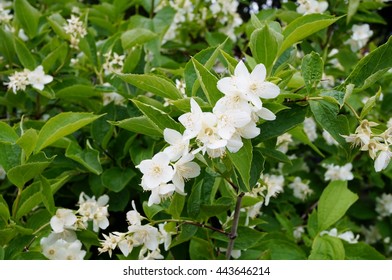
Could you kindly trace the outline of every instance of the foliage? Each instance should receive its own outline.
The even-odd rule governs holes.
[[[0,187],[0,258],[5,259],[366,259],[391,259],[392,173],[392,123],[390,103],[392,99],[392,39],[385,32],[388,22],[381,16],[391,10],[383,1],[317,1],[313,0],[283,1],[275,8],[255,1],[195,0],[129,1],[121,0],[86,1],[15,0],[0,2]]]

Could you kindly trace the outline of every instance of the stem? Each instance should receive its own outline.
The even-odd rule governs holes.
[[[15,220],[16,216],[16,215],[19,204],[21,198],[22,190],[21,188],[17,187],[18,188],[18,192],[16,197],[15,200],[13,207],[12,206],[13,214],[12,216]]]
[[[357,119],[359,122],[361,119],[360,117],[352,106],[346,102],[344,104],[349,108]]]
[[[155,0],[151,0],[151,5],[150,14],[150,18],[153,18],[154,12]]]
[[[192,221],[186,220],[167,219],[164,220],[152,221],[149,223],[154,225],[159,223],[168,222],[172,222],[186,224],[192,225],[203,228],[206,228],[214,231],[225,235],[228,236],[231,234],[224,231],[224,230],[213,227],[209,225]]]
[[[237,200],[235,208],[234,217],[232,226],[231,231],[229,235],[229,242],[226,253],[226,258],[228,261],[231,257],[231,254],[233,249],[235,240],[237,237],[237,232],[240,215],[240,212],[242,199],[245,194],[244,192],[241,192],[237,198]]]

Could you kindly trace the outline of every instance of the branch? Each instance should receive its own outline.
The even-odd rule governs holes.
[[[234,246],[235,239],[237,238],[237,232],[240,215],[240,212],[242,199],[245,194],[244,192],[241,192],[237,198],[237,200],[235,208],[234,217],[232,226],[231,231],[229,235],[229,243],[226,252],[226,259],[229,260],[231,256],[232,251]]]

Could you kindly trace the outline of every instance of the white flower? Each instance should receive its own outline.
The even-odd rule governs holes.
[[[283,134],[277,137],[277,141],[276,146],[277,146],[277,150],[281,151],[283,153],[287,153],[289,146],[290,143],[293,143],[292,135],[291,134],[286,132],[286,133]]]
[[[388,149],[389,150],[384,150],[380,152],[374,162],[374,167],[376,172],[379,172],[387,168],[391,160],[392,156],[392,152]]]
[[[303,182],[300,177],[295,177],[294,181],[287,186],[292,189],[294,197],[295,197],[301,200],[305,200],[307,196],[308,196],[313,193],[313,190],[309,188],[309,186],[308,184]]]
[[[317,128],[316,123],[312,117],[309,117],[304,119],[304,131],[306,135],[307,135],[310,141],[315,141],[318,137],[316,129]]]
[[[160,235],[158,229],[150,225],[132,225],[128,227],[128,231],[129,233],[133,233],[133,238],[138,244],[142,244],[148,249],[154,252],[157,248],[158,250]]]
[[[141,225],[141,221],[146,218],[140,215],[140,214],[136,209],[135,203],[132,199],[132,202],[131,202],[133,210],[128,211],[126,215],[128,222],[132,225]]]
[[[217,131],[218,135],[224,139],[229,140],[233,135],[237,129],[245,126],[252,120],[249,113],[245,111],[245,112],[238,109],[227,109],[224,105],[224,103],[218,101],[215,105],[212,112],[216,115],[217,119]]]
[[[53,77],[44,73],[43,66],[41,65],[34,70],[29,72],[28,75],[27,74],[29,84],[33,87],[39,90],[43,90],[44,89],[44,85],[49,83],[53,81]]]
[[[185,184],[184,180],[185,180],[199,176],[200,172],[200,166],[196,163],[191,161],[195,158],[193,154],[187,154],[180,158],[174,165],[174,170],[175,172],[172,181],[175,187],[176,192],[177,192],[184,195],[184,188]]]
[[[169,166],[170,160],[169,156],[165,153],[161,152],[155,155],[152,159],[148,160],[144,160],[137,166],[143,174],[142,181],[142,186],[144,189],[151,190],[159,186],[160,184],[169,182],[173,178],[174,172],[173,167]]]
[[[47,237],[45,237],[40,240],[40,243],[44,256],[52,260],[82,260],[86,254],[86,251],[82,250],[82,243],[76,239],[76,234],[73,234],[71,238],[65,238],[64,240],[62,235],[53,232]]]
[[[100,240],[101,246],[98,250],[100,253],[107,252],[108,252],[109,256],[111,257],[112,252],[118,245],[121,240],[121,234],[119,233],[109,233],[109,235],[107,235],[103,234],[104,240]]]
[[[323,166],[328,169],[327,170],[324,176],[324,177],[326,181],[345,180],[351,180],[355,177],[354,176],[351,171],[352,167],[352,163],[347,163],[346,165],[342,166],[335,165],[331,164],[325,165]]]
[[[103,95],[103,105],[105,106],[111,103],[112,102],[117,105],[123,105],[125,100],[125,98],[121,95],[119,93],[113,92],[105,92]]]
[[[226,95],[238,95],[238,92],[241,92],[243,98],[251,103],[258,109],[262,109],[262,102],[260,98],[270,99],[278,96],[280,92],[279,87],[274,84],[270,82],[265,81],[266,75],[266,67],[262,64],[258,64],[250,74],[244,63],[241,60],[237,65],[234,71],[234,76],[230,77],[226,77],[219,80],[217,86],[220,91]]]
[[[303,226],[300,226],[296,227],[293,231],[293,236],[296,240],[300,240],[302,238],[302,234],[305,233],[305,230]]]
[[[169,184],[163,183],[156,187],[151,190],[151,194],[148,201],[148,206],[152,206],[154,204],[159,204],[163,198],[165,198],[169,197],[173,194],[176,189],[177,188],[173,185],[175,184]]]
[[[361,231],[362,233],[365,238],[365,242],[369,244],[374,244],[378,242],[378,241],[382,239],[382,237],[378,229],[375,225],[370,225],[369,228],[364,227],[366,226],[361,226]]]
[[[373,34],[373,32],[370,28],[368,24],[357,25],[355,23],[352,27],[352,37],[344,43],[350,45],[351,50],[355,52],[359,50],[365,46],[370,38]]]
[[[4,82],[4,84],[16,94],[17,91],[22,90],[24,91],[29,84],[28,76],[29,70],[25,69],[24,70],[20,72],[16,72],[11,76],[9,76],[9,82]]]
[[[142,250],[140,251],[138,259],[141,260],[157,260],[165,258],[160,254],[160,252],[159,248],[155,250],[151,251],[148,251],[147,248],[142,248]],[[147,253],[147,255],[144,254]]]
[[[392,215],[392,194],[389,194],[383,193],[381,196],[376,198],[376,211],[380,216],[380,218],[386,217]]]
[[[26,42],[27,41],[29,40],[28,36],[25,34],[24,29],[20,29],[18,33],[18,37],[22,40]]]
[[[176,161],[181,157],[188,153],[189,151],[189,139],[186,139],[182,134],[175,130],[169,128],[165,128],[163,132],[164,138],[167,143],[171,145],[170,146],[166,147],[163,152],[166,153],[169,157],[171,161]]]
[[[310,0],[298,0],[299,5],[297,8],[297,12],[301,14],[324,13],[327,10],[328,6],[328,2],[324,1]]]
[[[263,179],[264,183],[263,189],[267,190],[267,193],[265,194],[264,203],[265,206],[268,206],[271,197],[275,197],[278,194],[284,191],[283,189],[284,181],[284,177],[281,175],[275,175],[263,174],[261,178]]]
[[[328,131],[324,130],[323,129],[322,135],[324,139],[327,143],[329,145],[333,145],[338,146],[339,144],[331,135]]]
[[[51,217],[50,224],[54,232],[59,233],[63,232],[66,228],[67,229],[73,228],[74,225],[77,220],[77,218],[73,211],[69,209],[65,209],[61,208],[57,210],[55,216]]]
[[[164,249],[167,251],[169,248],[171,244],[172,239],[172,235],[171,233],[166,231],[165,228],[166,223],[162,224],[160,224],[158,225],[160,234],[161,234],[161,239],[164,245]]]
[[[109,216],[107,208],[109,208],[107,204],[110,198],[106,195],[100,196],[96,201],[94,196],[91,198],[82,192],[79,198],[79,208],[77,212],[82,216],[82,220],[85,224],[89,221],[93,221],[93,230],[98,233],[99,228],[106,229],[109,225],[109,221],[107,217]]]
[[[348,231],[338,234],[338,232],[336,228],[334,228],[329,231],[322,231],[320,234],[320,236],[327,235],[334,237],[336,237],[346,241],[351,244],[353,244],[358,243],[359,235],[355,236],[353,232],[352,231]]]

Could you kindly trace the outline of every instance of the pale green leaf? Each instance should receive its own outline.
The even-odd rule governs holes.
[[[24,134],[18,139],[16,143],[24,150],[26,160],[27,160],[33,151],[34,151],[38,137],[38,134],[36,130],[34,129],[28,129],[28,130],[24,132]]]
[[[121,37],[121,41],[123,49],[129,49],[135,46],[144,44],[145,43],[157,37],[158,34],[155,33],[147,29],[143,28],[135,28],[122,33]]]
[[[304,56],[302,60],[301,69],[302,74],[308,92],[313,88],[315,88],[320,81],[322,77],[323,71],[323,61],[319,54],[315,52],[311,52],[311,53]]]
[[[321,14],[309,14],[297,18],[290,23],[283,31],[284,39],[282,44],[278,52],[279,57],[286,49],[290,47],[296,43],[321,30],[331,25],[342,17],[335,17],[327,15]]]
[[[253,148],[252,143],[251,141],[247,139],[243,139],[243,146],[238,152],[234,153],[228,152],[227,154],[235,168],[238,172],[245,186],[247,192],[249,192],[250,191],[250,187],[249,182],[250,184],[251,169],[251,165],[253,154]]]
[[[37,34],[38,30],[38,26],[41,15],[41,13],[35,8],[26,0],[15,0],[14,3],[14,8],[15,16],[30,39],[35,37]]]
[[[2,121],[0,121],[0,141],[3,142],[10,143],[14,143],[18,140],[19,136],[18,135],[14,130],[14,129],[9,126],[9,125]]]
[[[352,204],[358,199],[358,195],[357,195],[350,191],[347,187],[347,181],[331,181],[328,185],[324,190],[320,197],[317,210],[318,216],[318,228],[320,232],[327,229],[343,217]]]
[[[114,125],[130,131],[140,134],[142,134],[155,137],[160,136],[162,136],[162,130],[149,119],[149,118],[145,116],[141,116],[139,117],[135,117],[111,123]]]
[[[181,93],[177,88],[173,82],[165,78],[156,75],[150,74],[122,74],[118,76],[126,82],[135,86],[136,87],[141,89],[147,92],[150,92],[156,95],[164,98],[168,98],[174,100],[180,99],[183,97]]]
[[[65,112],[59,114],[52,118],[48,120],[45,124],[41,129],[39,133],[36,148],[35,152],[37,152],[50,145],[61,138],[70,134],[87,125],[95,120],[100,117],[91,113],[83,113]]]
[[[345,260],[345,250],[342,241],[338,238],[329,236],[328,234],[323,236],[317,236],[313,241],[311,253],[309,257],[310,260]]]
[[[28,49],[25,44],[20,38],[16,37],[14,38],[15,50],[20,61],[24,68],[26,68],[30,70],[34,70],[36,68],[37,64],[35,59],[33,55],[32,54],[31,50]]]

